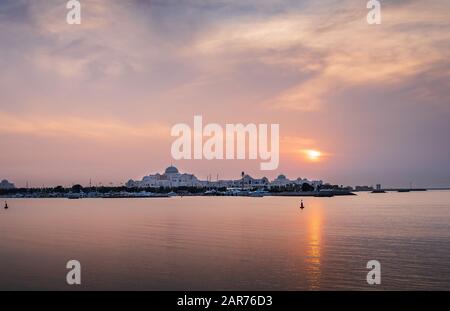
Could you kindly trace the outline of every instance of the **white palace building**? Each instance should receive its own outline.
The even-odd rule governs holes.
[[[3,190],[8,190],[16,188],[14,184],[9,182],[9,181],[5,179],[0,182],[0,189]]]
[[[316,188],[324,183],[321,181],[310,181],[307,179],[298,178],[294,180],[290,180],[284,175],[280,175],[272,181],[270,181],[265,177],[258,179],[253,178],[249,175],[245,175],[241,178],[236,180],[225,180],[209,181],[200,180],[193,174],[180,173],[178,169],[173,166],[169,166],[163,174],[157,174],[145,176],[140,181],[130,180],[124,185],[129,188],[158,188],[163,187],[167,188],[182,187],[194,187],[201,188],[205,187],[216,188],[265,188],[295,185],[302,185],[306,183]]]

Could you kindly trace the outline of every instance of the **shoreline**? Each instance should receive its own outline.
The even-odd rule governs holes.
[[[34,193],[22,195],[8,195],[0,196],[1,199],[65,199],[91,199],[95,198],[104,199],[112,199],[135,198],[145,199],[158,198],[185,197],[250,197],[255,198],[275,196],[276,197],[280,196],[285,197],[325,197],[327,198],[337,196],[355,196],[358,194],[345,190],[323,190],[321,191],[289,192],[285,191],[281,192],[243,191],[235,192],[213,192],[191,193],[177,193],[173,192],[165,193],[139,192],[141,193],[71,193],[60,194]]]
[[[278,192],[241,190],[225,191],[210,190],[208,191],[195,193],[185,192],[152,192],[148,191],[134,192],[87,192],[75,193],[71,192],[61,193],[36,192],[0,195],[0,200],[13,199],[92,199],[96,198],[101,199],[113,199],[136,198],[146,199],[159,198],[184,197],[216,197],[220,196],[237,197],[254,197],[258,198],[263,197],[322,197],[327,198],[339,196],[356,196],[360,193],[370,193],[376,195],[380,195],[390,193],[407,193],[446,190],[450,189],[432,188],[434,189],[422,188],[413,189],[401,188],[396,189],[383,189],[383,191],[353,191],[341,189],[325,189],[318,191],[305,191],[301,192],[289,191],[282,191]]]

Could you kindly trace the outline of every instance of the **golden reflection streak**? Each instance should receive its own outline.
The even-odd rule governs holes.
[[[309,206],[310,210],[309,209],[310,214],[308,220],[308,224],[307,239],[308,243],[306,251],[306,260],[305,258],[307,278],[309,285],[309,289],[320,289],[321,271],[321,247],[322,225],[322,207],[319,202],[315,202],[314,206]]]

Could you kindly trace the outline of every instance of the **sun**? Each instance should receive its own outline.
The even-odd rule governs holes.
[[[321,152],[317,150],[310,149],[308,150],[304,150],[304,154],[305,153],[307,158],[311,161],[318,161],[320,160],[322,156],[322,152]]]

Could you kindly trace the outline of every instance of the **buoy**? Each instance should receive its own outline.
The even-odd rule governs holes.
[[[8,209],[8,205],[6,201],[5,200],[5,204],[4,209]]]
[[[303,209],[304,209],[303,199],[302,201],[301,199],[301,203],[300,208]]]

